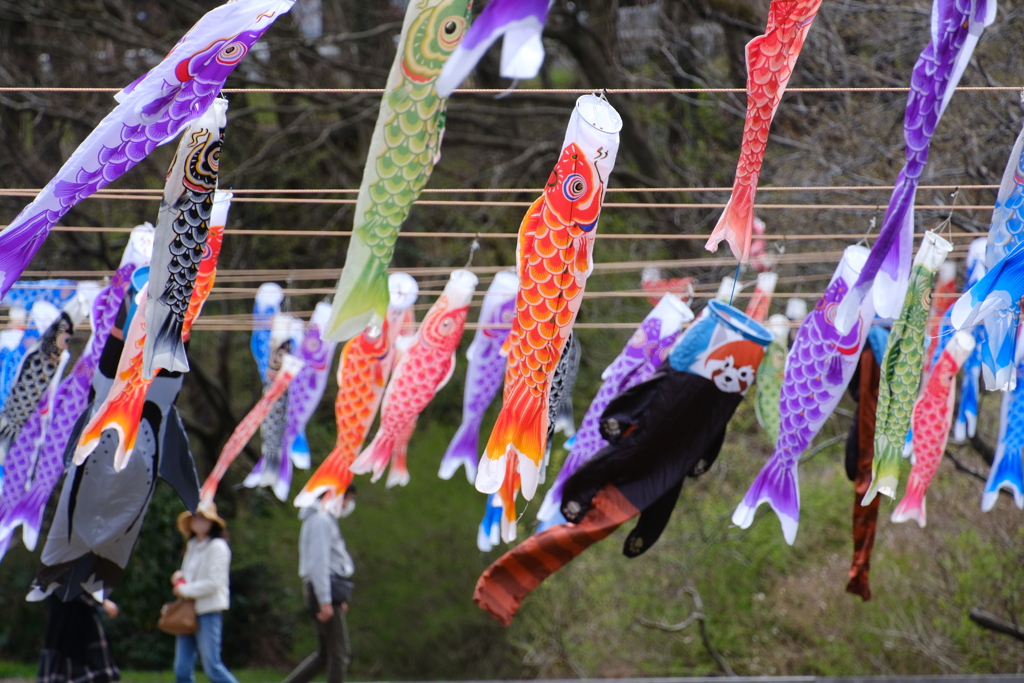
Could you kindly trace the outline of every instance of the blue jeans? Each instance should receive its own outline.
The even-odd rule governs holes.
[[[197,652],[201,658],[204,672],[212,683],[239,683],[221,661],[222,613],[218,611],[198,616],[198,631],[195,635],[176,636],[174,671],[177,683],[194,683],[194,671]]]

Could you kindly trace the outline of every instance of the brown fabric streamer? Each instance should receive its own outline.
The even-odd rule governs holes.
[[[557,525],[531,537],[501,557],[486,569],[478,581],[473,596],[474,602],[506,627],[510,624],[525,597],[550,575],[562,568],[590,546],[608,536],[623,523],[641,513],[614,485],[607,485],[593,498],[593,506],[579,524]]]
[[[846,591],[859,596],[866,602],[872,598],[869,583],[870,559],[874,542],[881,496],[876,496],[867,507],[860,504],[871,482],[876,420],[880,375],[880,369],[870,345],[865,347],[860,360],[860,387],[857,420],[858,455],[855,481],[855,499],[853,509],[853,529],[854,551]]]

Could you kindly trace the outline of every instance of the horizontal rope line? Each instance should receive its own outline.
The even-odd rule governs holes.
[[[837,191],[890,191],[894,189],[894,185],[862,185],[860,186],[758,186],[758,192]],[[541,188],[430,188],[421,190],[422,194],[506,194],[533,193],[540,194]],[[357,194],[360,190],[355,188],[294,189],[276,188],[267,189],[230,189],[236,195],[261,194]],[[664,187],[646,188],[642,187],[608,188],[606,193],[653,193],[720,192],[732,191],[732,186],[716,186],[712,187]],[[152,198],[161,198],[164,191],[156,189],[107,189],[99,189],[92,197],[110,197],[120,195],[140,195]],[[917,190],[983,190],[999,189],[999,184],[985,185],[969,184],[971,185],[918,185]],[[34,197],[40,192],[42,188],[0,188],[0,196],[15,196]]]
[[[637,290],[615,290],[611,291],[584,291],[583,298],[589,300],[618,298],[641,299],[659,296],[663,293],[650,293]],[[253,300],[258,288],[227,288],[218,291],[216,287],[210,295],[209,301]],[[311,288],[307,289],[282,289],[283,295],[291,297],[335,294],[333,288]],[[777,292],[773,296],[784,298],[797,297],[816,300],[822,296],[823,292]],[[696,292],[690,298],[694,300],[707,300],[717,298],[717,284],[714,291]],[[479,307],[487,293],[479,288],[470,303],[470,307]],[[747,300],[755,295],[752,287],[745,291],[737,291],[733,297],[737,300]],[[942,294],[933,292],[932,299],[958,299],[963,293]],[[438,297],[444,290],[419,290],[419,297]],[[433,306],[433,300],[414,304],[414,310],[426,310]],[[226,314],[233,316],[251,316],[251,312],[243,314]],[[214,296],[218,294],[230,294],[234,296]],[[311,315],[311,312],[303,315]]]
[[[226,331],[241,332],[252,332],[256,327],[250,322],[219,321],[213,316],[207,318],[200,317],[192,326],[192,330],[197,331],[222,332]],[[636,330],[643,322],[575,322],[572,329],[583,330]],[[467,322],[464,329],[468,331],[474,331],[480,329],[510,329],[510,325],[501,325]],[[787,326],[791,329],[797,328],[803,323],[796,321],[788,321]],[[933,325],[942,321],[939,317],[929,317],[927,322]],[[76,329],[83,330],[90,330],[87,319]],[[684,323],[681,329],[686,329],[691,323]],[[0,323],[5,321],[0,315]],[[305,313],[308,318],[309,313]]]
[[[228,235],[247,235],[309,237],[352,237],[352,231],[265,229],[228,229],[224,231]],[[401,238],[450,238],[473,239],[517,239],[518,232],[483,232],[479,233],[430,231],[426,232],[405,231],[398,234]],[[855,240],[870,239],[876,237],[878,233],[831,234],[818,233],[814,234],[788,235],[768,234],[755,236],[755,239],[763,239],[767,241],[806,241],[840,239]],[[652,240],[707,240],[709,235],[695,234],[612,233],[598,232],[598,241],[621,239]],[[52,232],[100,233],[128,234],[134,228],[71,226],[55,226]],[[969,238],[984,236],[980,233],[956,232],[952,236]],[[914,238],[923,237],[924,233],[915,233]]]
[[[217,283],[285,281],[336,280],[342,269],[338,267],[330,269],[312,269],[240,271],[218,271]],[[689,259],[594,263],[594,274],[638,271],[651,267],[674,270],[697,267],[736,266],[736,260],[730,256]],[[828,252],[811,252],[800,254],[785,254],[773,256],[776,266],[803,265],[810,263],[838,263],[843,251]],[[34,270],[24,272],[21,277],[32,278],[101,279],[113,275],[113,271]],[[446,277],[459,267],[442,267],[389,268],[389,272],[403,272],[413,276],[441,275]],[[510,270],[510,266],[475,266],[466,269],[478,275],[489,275],[506,270]],[[959,261],[967,256],[967,245],[960,245],[946,257],[946,261]]]
[[[886,205],[880,204],[753,204],[756,210],[798,210],[879,211]],[[727,203],[679,203],[605,202],[601,210],[630,209],[721,209],[727,207]],[[272,198],[255,198],[240,197],[233,199],[233,203],[294,204],[344,205],[357,203],[357,199]],[[500,201],[447,200],[416,200],[414,204],[424,206],[506,207],[529,208],[534,202]],[[971,210],[992,211],[995,206],[987,204],[976,205],[958,204],[954,206],[929,204],[915,206],[915,210],[928,211]],[[149,201],[157,199],[126,195],[108,195],[103,198],[111,199]]]
[[[252,299],[259,289],[255,287],[237,287],[219,288],[215,287],[209,295],[209,301],[220,300],[239,300]],[[585,291],[582,297],[586,299],[598,299],[622,297],[627,298],[643,298],[660,296],[661,292],[650,293],[639,290]],[[332,288],[283,288],[281,292],[284,296],[306,296],[335,294],[336,289]],[[716,297],[718,285],[711,291],[699,291],[694,293],[695,299],[708,299]],[[422,297],[439,296],[443,289],[420,289],[418,295]],[[741,292],[738,285],[735,298],[750,298],[753,294],[753,289]],[[475,299],[482,299],[487,293],[479,287],[473,294]],[[802,293],[801,296],[820,297],[822,292],[815,293]],[[430,307],[432,302],[426,304],[418,303],[417,307]],[[793,293],[777,292],[779,296],[793,295]]]
[[[383,94],[384,90],[379,88],[224,88],[221,92],[228,93],[330,94]],[[515,95],[560,94],[575,95],[593,93],[603,89],[590,88],[580,89],[495,89],[469,88],[454,90],[456,94],[495,95]],[[681,94],[722,93],[746,93],[746,88],[609,88],[602,91],[609,94]],[[800,93],[832,93],[909,92],[909,87],[882,87],[788,87],[785,92]],[[0,88],[0,92],[105,93],[118,93],[122,88],[94,87],[58,87],[10,86]],[[956,91],[995,92],[1016,92],[1021,90],[1021,86],[961,86]]]

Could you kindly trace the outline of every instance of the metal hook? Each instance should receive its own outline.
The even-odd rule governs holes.
[[[505,98],[511,94],[517,87],[519,82],[518,78],[512,80],[512,82],[505,90],[498,94],[493,98],[496,100],[501,100]]]
[[[478,231],[473,241],[470,246],[470,252],[466,263],[464,267],[466,269],[470,268],[472,263],[475,252],[480,248],[479,238],[480,234]]]
[[[954,209],[960,190],[958,185],[952,194],[950,196],[951,200],[949,213],[942,223],[938,228],[939,233],[946,229],[949,235],[949,240],[952,244],[953,233],[952,232],[952,218],[954,211]]]
[[[876,214],[872,216],[869,222],[869,225],[864,237],[856,242],[855,246],[868,246],[868,238],[877,225],[877,215],[879,211],[879,205],[876,204]]]
[[[291,313],[291,296],[290,292],[292,287],[292,284],[295,273],[294,269],[289,271],[288,277],[286,280],[286,289],[289,293],[285,297],[282,306],[282,312]]]

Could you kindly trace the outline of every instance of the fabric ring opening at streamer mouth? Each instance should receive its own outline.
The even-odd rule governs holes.
[[[577,99],[576,108],[580,115],[580,119],[593,128],[608,134],[616,134],[620,132],[623,126],[622,118],[615,109],[605,99],[592,95],[584,95]]]

